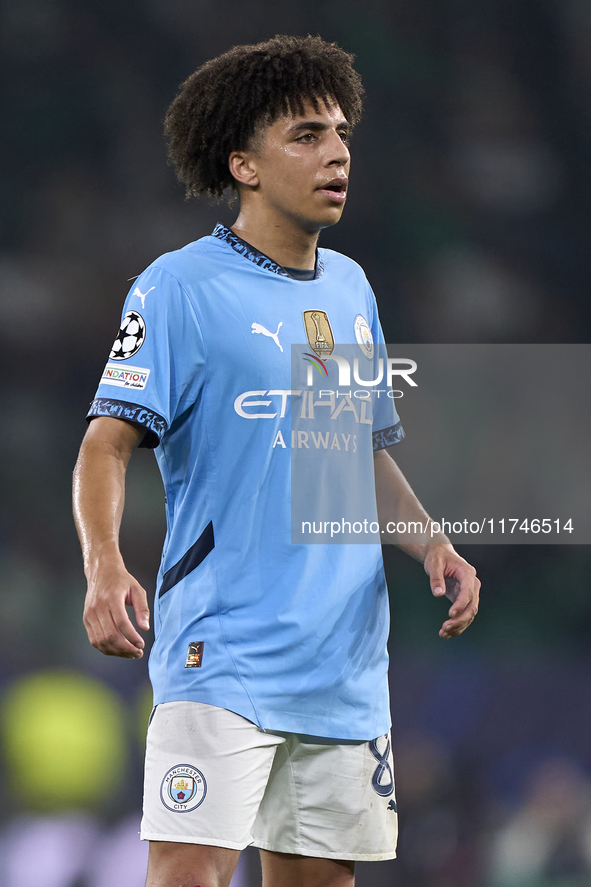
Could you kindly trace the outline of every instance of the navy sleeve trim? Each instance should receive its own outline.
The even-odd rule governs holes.
[[[400,442],[405,437],[405,433],[400,421],[396,425],[377,431],[373,432],[373,450],[375,451],[392,446]]]
[[[91,405],[86,417],[88,421],[96,417],[110,417],[124,420],[145,429],[146,433],[139,446],[146,448],[154,448],[158,446],[164,433],[167,429],[167,422],[163,417],[146,407],[131,403],[113,399],[99,397],[94,400]]]
[[[198,567],[215,546],[213,528],[211,520],[195,543],[188,550],[177,563],[164,574],[162,583],[158,592],[158,597],[162,596],[191,572]]]

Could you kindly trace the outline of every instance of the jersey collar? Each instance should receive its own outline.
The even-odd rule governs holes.
[[[269,257],[252,246],[235,234],[223,224],[217,223],[211,235],[227,243],[237,252],[258,266],[279,275],[290,279],[294,279],[285,268],[274,261]],[[317,249],[316,254],[315,279],[319,278],[324,272],[324,266]]]

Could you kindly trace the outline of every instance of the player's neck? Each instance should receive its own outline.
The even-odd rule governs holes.
[[[238,217],[231,230],[238,236],[283,267],[311,270],[315,268],[317,242],[319,232],[308,233],[292,220],[273,214],[263,213],[242,207]]]

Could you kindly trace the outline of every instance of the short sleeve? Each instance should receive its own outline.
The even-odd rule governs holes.
[[[112,347],[95,396],[87,415],[88,420],[101,416],[122,419],[146,429],[146,434],[140,446],[155,448],[175,419],[197,400],[202,386],[206,355],[203,340],[194,308],[182,284],[167,271],[155,265],[150,267],[134,282],[125,302],[120,327]]]
[[[386,369],[388,356],[383,333],[379,319],[376,301],[373,292],[368,283],[369,295],[371,302],[371,329],[374,346],[374,361],[377,365],[381,359],[383,363],[383,383],[379,385],[374,393],[373,412],[373,425],[372,434],[374,451],[395,445],[405,437],[405,433],[396,410],[394,393],[387,383]]]

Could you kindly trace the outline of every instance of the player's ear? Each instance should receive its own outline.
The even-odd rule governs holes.
[[[259,178],[254,153],[249,151],[232,151],[229,157],[229,168],[231,174],[238,184],[252,187],[256,187],[259,183]]]

